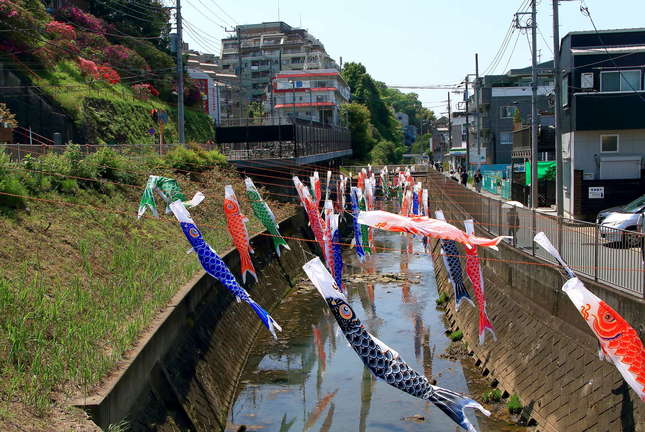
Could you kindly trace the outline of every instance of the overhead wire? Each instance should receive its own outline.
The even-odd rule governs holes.
[[[0,191],[0,195],[64,206],[78,207],[130,217],[134,217],[134,212],[129,212],[121,210],[89,204],[84,204],[48,198],[43,198],[5,192]],[[500,262],[504,262],[519,265],[525,265],[541,267],[550,267],[559,268],[559,264],[544,262],[513,260],[480,256],[479,259],[483,261]],[[640,268],[635,268],[596,266],[569,266],[575,269],[595,269],[640,272],[645,271]],[[302,242],[313,243],[318,243],[318,240],[301,237],[283,235],[282,237],[286,239]],[[405,253],[399,248],[392,248],[381,246],[373,246],[372,250],[391,251]],[[332,242],[332,244],[355,248],[355,244],[340,242]],[[428,255],[437,257],[442,256],[446,256],[439,253],[423,252],[419,251],[418,254]],[[269,237],[274,237],[275,235],[263,231],[253,234]],[[168,223],[176,224],[176,221],[159,217],[158,221]],[[200,226],[215,229],[221,228],[205,223],[200,223]],[[468,255],[462,254],[452,254],[448,256],[453,256],[457,258],[464,258]]]

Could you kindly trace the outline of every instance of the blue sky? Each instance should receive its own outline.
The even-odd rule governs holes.
[[[329,0],[325,1],[281,0],[279,4],[280,19],[293,26],[302,26],[323,42],[329,54],[337,60],[362,62],[372,76],[391,85],[418,85],[451,84],[462,81],[466,73],[474,73],[474,53],[479,52],[480,73],[488,68],[496,54],[507,32],[514,13],[524,0],[403,0],[398,2],[379,0]],[[192,48],[202,51],[219,51],[219,44],[210,44],[226,35],[222,27],[278,20],[278,0],[217,0],[216,5],[210,0],[182,0],[183,15],[193,29],[184,33]],[[598,29],[645,27],[645,0],[585,0]],[[531,59],[527,36],[516,32],[494,72],[501,73],[508,68],[528,66]],[[543,61],[552,59],[552,17],[550,0],[538,0],[538,47]],[[592,29],[589,19],[579,11],[580,1],[563,1],[560,7],[560,32],[562,36],[571,31]],[[445,110],[446,91],[417,90],[424,105],[438,113]]]

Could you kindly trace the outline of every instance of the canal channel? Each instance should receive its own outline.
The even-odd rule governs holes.
[[[383,431],[455,431],[461,429],[431,403],[410,396],[377,379],[368,371],[348,344],[323,300],[308,281],[302,281],[272,315],[284,328],[277,341],[265,332],[260,333],[241,377],[235,401],[229,413],[227,431]],[[349,301],[367,330],[399,352],[409,365],[441,386],[467,394],[481,402],[481,394],[491,388],[469,359],[448,354],[451,343],[441,309],[436,307],[437,291],[432,261],[424,252],[420,240],[382,231],[375,233],[375,243],[383,249],[360,264],[353,251],[347,250],[344,257]],[[494,416],[488,418],[468,408],[467,415],[479,431],[520,431],[526,430]]]

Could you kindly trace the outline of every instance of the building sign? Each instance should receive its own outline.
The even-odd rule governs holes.
[[[588,190],[588,195],[589,199],[603,199],[604,197],[604,187],[589,187]]]

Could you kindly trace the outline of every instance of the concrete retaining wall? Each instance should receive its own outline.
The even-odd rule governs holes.
[[[484,345],[478,345],[478,309],[463,302],[459,311],[455,311],[454,294],[441,258],[439,242],[435,240],[431,243],[438,288],[452,297],[445,311],[453,328],[462,330],[466,342],[482,370],[499,381],[499,387],[510,394],[517,393],[525,406],[525,417],[537,421],[539,431],[645,431],[645,405],[627,385],[613,365],[598,359],[596,338],[561,288],[563,279],[554,267],[516,264],[531,262],[538,264],[538,260],[512,247],[501,243],[499,252],[480,248],[486,285],[487,311],[497,333],[497,342],[493,341],[488,333]],[[586,286],[618,311],[642,334],[645,327],[645,305],[643,301],[604,286],[585,281]]]
[[[266,331],[257,316],[246,303],[239,303],[214,279],[202,272],[175,297],[172,305],[157,320],[149,337],[140,344],[128,363],[111,380],[99,394],[77,403],[91,413],[94,421],[103,428],[126,419],[132,430],[174,431],[179,430],[215,431],[224,429],[229,408],[232,404],[240,375],[244,367],[258,331]],[[293,285],[306,259],[305,251],[311,243],[288,241],[292,251],[284,251],[279,259],[276,255],[271,238],[267,236],[255,236],[251,242],[255,251],[254,262],[260,281],[248,288],[249,294],[269,311],[277,306]],[[281,232],[286,235],[308,238],[307,225],[301,213],[281,223]],[[235,273],[239,275],[239,253],[228,253],[223,258]]]

